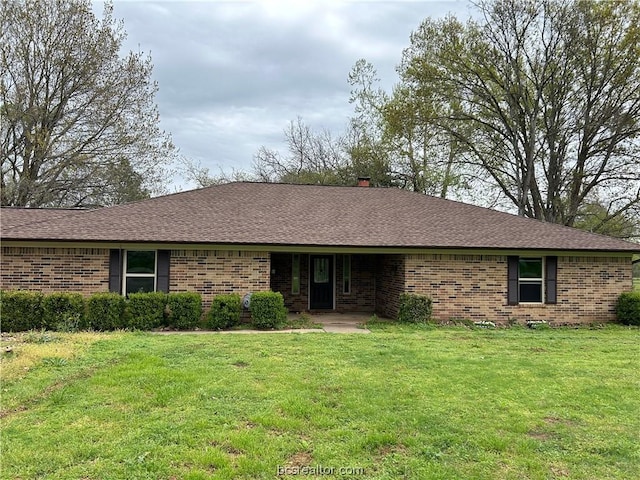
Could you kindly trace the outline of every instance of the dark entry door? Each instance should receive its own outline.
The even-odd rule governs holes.
[[[310,309],[333,309],[334,296],[334,288],[333,259],[333,255],[310,255]]]

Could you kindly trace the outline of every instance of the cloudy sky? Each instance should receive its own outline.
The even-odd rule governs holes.
[[[427,17],[440,17],[450,12],[461,18],[467,18],[472,10],[467,0],[384,1],[187,1],[134,1],[114,0],[114,17],[123,20],[128,36],[124,49],[150,53],[154,64],[154,76],[159,84],[157,100],[164,130],[171,132],[174,142],[184,156],[216,173],[220,170],[249,169],[254,155],[260,146],[284,151],[283,131],[289,122],[299,116],[314,129],[326,128],[335,133],[342,132],[350,115],[348,74],[358,59],[365,58],[376,67],[383,88],[390,90],[396,80],[395,69],[414,29]],[[176,179],[173,188],[185,188],[191,186],[183,179]]]

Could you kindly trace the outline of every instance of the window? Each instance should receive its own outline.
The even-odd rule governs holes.
[[[314,258],[314,284],[324,284],[329,283],[329,258],[323,257]]]
[[[544,297],[543,293],[544,275],[543,262],[542,258],[519,258],[518,269],[518,301],[521,303],[542,303]]]
[[[109,292],[124,294],[143,291],[156,291],[168,293],[170,284],[170,268],[171,250],[146,251],[111,249],[109,255]]]
[[[124,258],[124,292],[126,296],[131,293],[146,292],[154,292],[156,289],[156,251],[126,251]]]
[[[558,300],[558,256],[534,257],[528,257],[508,256],[508,277],[507,300],[508,305],[516,305],[520,303],[535,303],[556,304]]]
[[[300,254],[292,254],[292,294],[296,295],[300,293]]]
[[[343,294],[351,294],[351,255],[343,255]]]

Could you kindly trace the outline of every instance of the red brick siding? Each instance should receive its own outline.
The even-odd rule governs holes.
[[[405,266],[405,256],[397,254],[393,255],[380,255],[378,258],[376,282],[376,313],[384,317],[392,318],[396,318],[399,306],[399,295],[405,291],[405,278],[404,274]]]
[[[351,292],[347,294],[343,293],[343,255],[337,253],[334,257],[335,279],[335,294],[336,312],[373,312],[375,307],[375,281],[376,255],[351,255]],[[285,300],[285,304],[290,311],[308,311],[309,265],[309,254],[300,254],[300,294],[293,294],[291,286],[292,276],[292,253],[273,253],[271,257],[271,263],[272,273],[270,285],[272,290],[281,292]]]
[[[426,294],[434,299],[434,319],[444,322],[456,317],[507,323],[511,318],[522,322],[529,320],[545,320],[560,324],[603,322],[614,320],[614,307],[619,293],[632,288],[631,258],[562,256],[558,258],[557,305],[507,305],[507,256],[491,255],[352,255],[352,294],[342,294],[342,255],[335,255],[337,311],[370,311],[374,308],[381,315],[393,318],[397,315],[399,294],[405,291]],[[270,289],[282,292],[288,307],[295,312],[308,309],[308,254],[301,254],[301,295],[291,295],[291,254],[270,254],[266,252],[249,252],[202,250],[173,250],[171,254],[170,277],[170,291],[195,291],[201,293],[207,307],[215,294],[235,292],[241,294]],[[108,291],[109,249],[72,248],[8,247],[2,246],[0,288],[34,290],[46,293],[57,291],[74,291],[86,294]]]
[[[292,312],[302,312],[308,310],[308,254],[300,254],[300,291],[297,295],[292,293],[292,253],[271,253],[271,290],[282,293],[285,302],[285,306]]]
[[[176,292],[185,291],[197,292],[202,295],[205,308],[210,306],[214,296],[218,294],[237,293],[241,295],[258,291],[264,291],[269,289],[270,264],[269,252],[261,252],[219,251],[214,250],[172,250],[170,262],[170,291]]]
[[[88,295],[98,292],[107,292],[109,285],[109,249],[73,248],[6,247],[2,247],[0,282],[0,288],[7,290],[12,289],[33,290],[48,293],[64,291],[77,292]]]
[[[351,257],[351,292],[345,295],[343,282],[344,276],[344,261],[345,255],[336,255],[336,310],[340,312],[373,312],[375,308],[376,274],[376,256],[372,255],[367,255],[353,254]]]
[[[544,320],[559,324],[571,324],[614,321],[615,317],[614,311],[616,299],[621,292],[631,288],[631,258],[599,257],[558,257],[558,296],[556,305],[507,305],[507,256],[449,255],[407,255],[405,262],[406,291],[430,295],[433,300],[433,315],[435,320],[444,321],[459,318],[507,323],[512,318],[522,323],[528,320]]]

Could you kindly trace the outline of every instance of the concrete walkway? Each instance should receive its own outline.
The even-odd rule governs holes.
[[[314,314],[310,315],[313,322],[322,324],[323,331],[330,333],[363,333],[367,334],[372,332],[362,326],[368,321],[372,314],[350,314],[326,313],[324,314]]]
[[[266,334],[309,333],[340,333],[345,334],[349,333],[364,334],[372,333],[362,326],[369,320],[372,314],[364,314],[358,313],[352,314],[324,313],[322,314],[304,314],[310,317],[312,322],[323,325],[319,328],[307,329],[262,330],[235,330],[213,331],[208,330],[188,331],[158,331],[153,333],[164,335],[185,334]],[[297,314],[290,314],[290,319],[295,319],[300,316]]]

